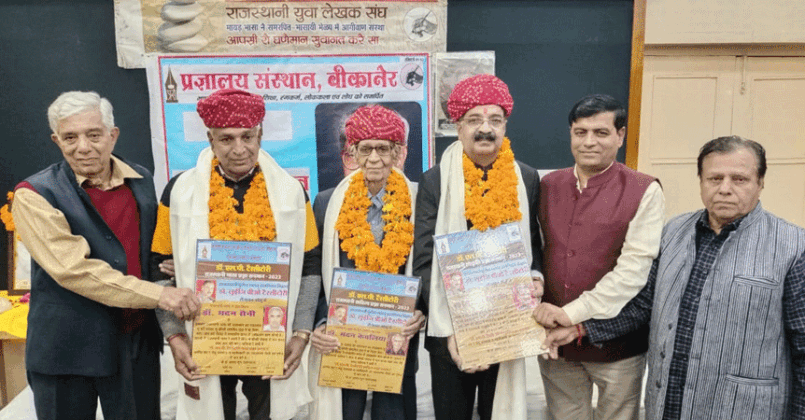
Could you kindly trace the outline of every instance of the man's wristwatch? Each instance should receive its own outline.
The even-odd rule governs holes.
[[[311,332],[306,330],[295,330],[292,336],[302,338],[306,343],[309,342]]]

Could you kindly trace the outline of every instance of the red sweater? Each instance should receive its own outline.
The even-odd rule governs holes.
[[[124,247],[127,263],[127,274],[142,279],[140,253],[140,216],[137,204],[131,189],[124,184],[113,189],[106,191],[91,187],[83,186],[94,206],[107,224]],[[144,322],[147,314],[146,310],[123,308],[122,313],[122,318],[120,327],[123,332],[129,332],[138,330]]]

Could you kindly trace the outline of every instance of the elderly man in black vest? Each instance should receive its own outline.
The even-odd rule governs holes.
[[[65,159],[24,180],[17,186],[12,212],[19,235],[32,256],[31,297],[26,350],[26,366],[38,419],[94,419],[99,397],[105,419],[159,419],[160,376],[159,359],[162,341],[152,308],[167,309],[184,320],[194,317],[200,304],[191,290],[160,286],[141,279],[149,273],[149,254],[156,218],[157,204],[152,176],[145,168],[111,155],[120,131],[114,124],[111,104],[95,92],[73,92],[61,94],[47,110],[53,141],[60,149]]]

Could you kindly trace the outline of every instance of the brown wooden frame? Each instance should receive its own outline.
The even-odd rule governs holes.
[[[630,81],[625,159],[625,164],[636,171],[638,163],[639,138],[641,111],[643,69],[645,38],[646,0],[634,0],[630,77]]]

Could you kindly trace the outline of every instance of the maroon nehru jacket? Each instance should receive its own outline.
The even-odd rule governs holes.
[[[593,289],[599,280],[615,267],[630,223],[636,213],[645,191],[656,178],[634,171],[616,161],[608,170],[589,179],[582,193],[576,187],[577,181],[572,167],[550,173],[542,179],[539,217],[546,241],[543,253],[543,273],[546,280],[543,301],[560,307],[576,299],[585,291]],[[593,361],[615,361],[643,353],[647,350],[647,336],[645,331],[639,331],[598,347],[584,342],[579,346],[575,343],[564,346],[560,349],[562,356],[570,360]]]

